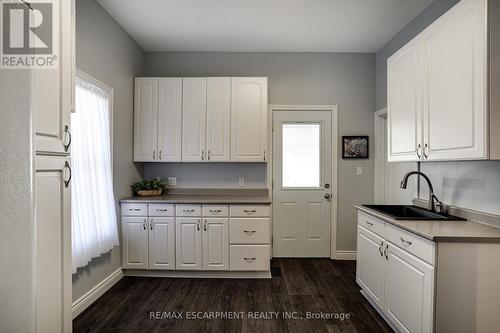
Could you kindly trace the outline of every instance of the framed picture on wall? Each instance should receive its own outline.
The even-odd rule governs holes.
[[[342,145],[342,159],[365,159],[369,158],[369,136],[343,136]]]

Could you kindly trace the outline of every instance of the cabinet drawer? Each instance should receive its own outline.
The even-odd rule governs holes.
[[[268,271],[270,268],[269,245],[230,245],[230,271]]]
[[[161,217],[163,216],[168,217],[172,217],[175,215],[174,212],[174,205],[172,204],[149,204],[149,216],[154,217]]]
[[[176,205],[176,216],[181,217],[191,217],[189,216],[201,217],[201,205],[191,205],[187,204],[189,205]]]
[[[122,216],[148,216],[148,204],[144,203],[123,203],[121,206],[121,212]]]
[[[206,217],[228,217],[229,215],[229,206],[227,205],[203,205],[202,210],[203,216]]]
[[[379,235],[380,236],[384,237],[386,232],[385,227],[386,223],[375,218],[369,215],[362,212],[358,212],[358,224],[371,231]]]
[[[270,227],[268,218],[232,218],[230,221],[230,244],[269,244],[270,240]]]
[[[390,242],[399,247],[421,259],[434,266],[435,262],[435,246],[434,242],[428,240],[414,234],[401,229],[392,225],[387,224],[386,229],[386,239]]]
[[[269,205],[231,205],[230,209],[232,218],[233,217],[269,217],[270,215],[270,209]]]

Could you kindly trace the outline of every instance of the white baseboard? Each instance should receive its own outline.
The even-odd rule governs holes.
[[[357,251],[347,251],[339,250],[337,251],[336,251],[334,259],[337,260],[356,260]]]
[[[125,276],[148,277],[156,277],[179,278],[219,278],[242,279],[268,279],[272,277],[270,271],[179,271],[157,270],[147,270],[125,269],[124,272]]]
[[[107,277],[78,299],[72,303],[72,318],[74,319],[86,309],[107,291],[114,285],[122,278],[123,278],[124,274],[121,267]]]

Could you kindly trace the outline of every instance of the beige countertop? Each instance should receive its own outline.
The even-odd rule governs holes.
[[[241,190],[235,189],[170,189],[167,194],[159,196],[143,197],[135,196],[119,200],[121,203],[128,202],[158,203],[201,204],[205,203],[209,204],[271,204],[271,198],[267,190],[263,189],[245,189]]]
[[[444,221],[422,220],[397,220],[385,214],[363,206],[356,206],[357,209],[391,224],[435,242],[463,242],[486,243],[500,243],[500,228],[472,221]]]

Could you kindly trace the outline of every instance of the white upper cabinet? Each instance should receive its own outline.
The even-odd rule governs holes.
[[[144,162],[155,161],[157,157],[157,122],[158,114],[157,110],[158,104],[158,78],[135,78],[135,94],[134,117],[134,161],[140,161]]]
[[[206,158],[205,144],[206,134],[207,78],[183,78],[183,100],[182,111],[183,125],[182,129],[183,133],[182,138],[182,160],[186,162],[203,162]]]
[[[268,106],[267,78],[259,77],[232,77],[231,98],[231,160],[235,162],[261,162],[266,161],[267,140],[268,136],[267,128]]]
[[[488,99],[487,83],[488,82],[486,0],[462,0],[409,43],[388,59],[388,121],[389,161],[464,160],[485,159],[489,158],[488,145]]]
[[[59,66],[55,69],[35,69],[31,71],[32,79],[32,103],[34,116],[35,138],[35,149],[37,153],[52,154],[69,154],[71,141],[70,132],[70,114],[74,107],[74,76],[75,72],[74,65],[74,32],[72,10],[73,2],[69,1],[53,2],[56,16],[53,23],[59,25],[61,33],[54,46],[54,50],[59,53],[57,60]]]
[[[158,78],[158,113],[157,120],[158,142],[157,140],[158,150],[158,161],[175,162],[180,162],[182,158],[182,131],[182,78]]]
[[[231,110],[231,78],[227,77],[215,77],[211,78],[207,78],[207,125],[206,142],[207,160],[215,162],[230,162],[230,132],[231,124],[230,120]]]
[[[388,141],[389,145],[388,150],[388,161],[418,161],[421,148],[422,130],[421,102],[420,98],[421,94],[420,79],[420,48],[421,38],[416,38],[395,54],[388,61],[387,93],[388,103]]]
[[[469,159],[482,159],[487,158],[487,92],[486,17],[485,0],[462,0],[453,8],[434,23],[423,35],[424,59],[426,59],[424,71],[427,75],[424,85],[424,152],[428,160]]]

